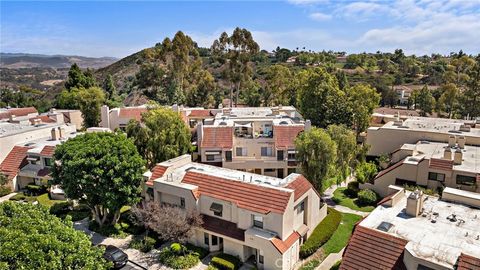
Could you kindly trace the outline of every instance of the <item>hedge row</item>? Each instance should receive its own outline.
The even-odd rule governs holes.
[[[328,213],[326,217],[319,223],[305,243],[301,246],[300,251],[300,258],[306,258],[312,254],[321,247],[324,243],[328,241],[335,231],[339,225],[341,221],[342,217],[341,213],[332,208],[328,208]]]
[[[235,270],[239,269],[242,263],[241,262],[237,257],[227,254],[221,253],[212,258],[210,265],[220,270]]]

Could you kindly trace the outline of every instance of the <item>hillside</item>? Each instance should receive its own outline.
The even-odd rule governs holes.
[[[27,54],[24,53],[0,53],[0,67],[3,68],[15,69],[24,68],[69,68],[73,63],[77,63],[82,68],[99,68],[104,67],[113,63],[118,60],[116,58],[108,57],[95,58],[91,57],[78,56],[56,55]]]

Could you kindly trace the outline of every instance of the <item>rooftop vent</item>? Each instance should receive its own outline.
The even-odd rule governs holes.
[[[220,126],[226,126],[227,124],[227,123],[222,121],[222,122],[219,123]]]
[[[381,222],[381,224],[377,226],[377,229],[381,231],[388,232],[393,226],[394,228],[394,225],[388,222],[387,222],[383,221],[385,222]]]

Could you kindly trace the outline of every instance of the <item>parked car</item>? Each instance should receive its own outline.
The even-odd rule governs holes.
[[[128,255],[120,249],[119,248],[112,245],[98,245],[105,247],[105,251],[103,255],[104,258],[108,261],[112,262],[114,266],[115,270],[121,268],[126,265],[126,264],[128,260]]]

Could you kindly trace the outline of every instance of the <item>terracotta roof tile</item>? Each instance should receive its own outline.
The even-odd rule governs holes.
[[[480,258],[477,258],[463,253],[462,252],[458,258],[457,269],[458,270],[476,270],[480,269]]]
[[[260,213],[265,214],[271,212],[280,213],[284,213],[292,193],[275,189],[231,180],[223,179],[223,178],[196,172],[188,171],[181,182],[198,186],[199,190],[200,196],[204,195],[235,203],[238,207]]]
[[[52,157],[55,151],[55,146],[47,145],[48,146],[43,146],[45,147],[41,150],[40,155],[50,157]]]
[[[293,189],[294,191],[294,201],[296,201],[303,195],[311,188],[313,188],[312,184],[302,175],[299,175],[298,177],[287,185],[286,188]]]
[[[1,164],[0,165],[0,170],[3,174],[7,175],[7,178],[12,179],[16,176],[20,168],[24,166],[28,163],[26,159],[28,149],[30,149],[29,147],[19,146],[14,146],[14,147],[5,158]]]
[[[159,178],[163,176],[165,172],[168,168],[168,167],[161,165],[157,164],[152,170],[152,177],[151,175],[150,179],[154,180]]]
[[[270,240],[271,242],[281,254],[283,254],[296,242],[297,242],[300,237],[299,233],[295,231],[284,241],[277,237],[275,237]]]
[[[187,116],[192,117],[207,117],[212,116],[211,111],[206,109],[202,110],[192,110],[190,114]]]
[[[29,122],[30,120],[31,124],[34,124],[34,122],[37,118],[38,119],[42,122],[45,123],[53,123],[57,122],[55,120],[50,118],[46,115],[42,115],[40,116],[34,117],[29,119]]]
[[[453,168],[453,160],[449,160],[432,158],[430,161],[429,167],[432,168],[446,170],[452,170]]]
[[[231,222],[218,218],[206,215],[202,215],[203,222],[202,227],[206,230],[226,236],[232,238],[242,241],[245,241],[245,230],[239,229],[235,223]]]
[[[290,148],[295,147],[295,146],[294,142],[299,133],[303,131],[304,130],[304,126],[303,125],[287,126],[282,126],[276,125],[274,126],[273,127],[273,134],[275,141],[275,146],[278,148]]]
[[[26,107],[24,108],[13,108],[9,109],[5,112],[0,113],[0,119],[7,119],[11,116],[9,115],[21,116],[25,116],[29,114],[38,113],[38,111],[33,107]]]
[[[233,146],[233,127],[203,127],[203,134],[201,142],[201,147],[222,148],[227,148],[231,149]]]
[[[364,227],[357,225],[344,253],[340,269],[344,270],[363,269],[405,269],[405,265],[403,263],[403,252],[408,241],[377,230]]]
[[[141,108],[135,107],[128,107],[126,108],[120,108],[119,117],[122,118],[135,119],[136,121],[140,121],[142,117],[142,113],[149,111],[145,108],[139,107]]]

